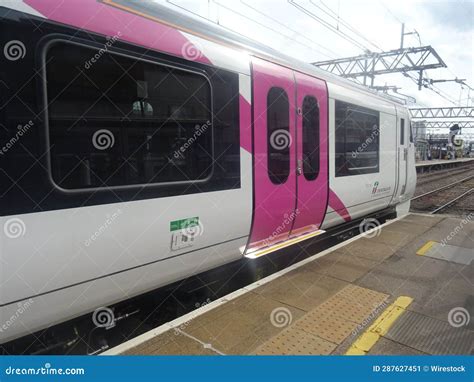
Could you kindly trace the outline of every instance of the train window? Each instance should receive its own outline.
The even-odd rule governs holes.
[[[307,180],[315,180],[319,171],[319,108],[317,100],[311,96],[306,96],[303,101],[302,115],[303,119],[302,123],[303,147],[302,153],[303,155],[303,174]]]
[[[402,117],[402,119],[400,119],[400,145],[404,145],[405,143],[405,121]]]
[[[409,128],[410,126],[409,137],[410,143],[413,143],[414,142],[413,135],[413,124],[410,122]]]
[[[290,152],[291,138],[289,130],[289,101],[287,93],[282,88],[272,87],[268,93],[267,98],[267,140],[268,144],[267,148],[268,174],[271,181],[275,184],[280,184],[285,183],[289,175],[290,167]]]
[[[336,129],[335,136],[336,144],[335,171],[336,177],[362,174],[375,173],[379,172],[379,112],[366,108],[340,101],[336,101]]]
[[[205,182],[213,171],[213,156],[211,98],[211,89],[208,80],[203,75],[180,69],[139,60],[86,47],[69,44],[55,44],[47,51],[47,84],[51,165],[52,177],[56,184],[65,189],[89,189],[130,185],[159,184],[173,184]],[[95,57],[93,64],[90,57]]]

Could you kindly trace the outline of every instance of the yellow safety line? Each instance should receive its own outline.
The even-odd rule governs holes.
[[[374,322],[351,346],[346,353],[346,355],[364,355],[373,347],[380,337],[384,336],[413,300],[411,297],[404,296],[400,296],[386,309],[382,313]]]
[[[426,252],[428,252],[436,242],[434,241],[429,241],[423,245],[416,253],[418,255],[422,256],[426,254]]]

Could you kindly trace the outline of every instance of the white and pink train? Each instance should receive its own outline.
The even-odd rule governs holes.
[[[0,220],[0,344],[246,256],[256,257],[320,234],[325,230],[390,208],[401,213],[407,211],[415,186],[414,148],[407,109],[399,103],[245,39],[225,29],[152,2],[116,0],[27,0],[19,1],[0,1]]]

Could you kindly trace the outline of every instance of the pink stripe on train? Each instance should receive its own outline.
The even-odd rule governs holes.
[[[23,0],[26,4],[35,9],[49,19],[81,29],[108,36],[119,36],[122,40],[142,46],[150,49],[164,52],[187,59],[207,64],[211,64],[210,60],[178,30],[160,23],[94,0]]]
[[[249,153],[252,154],[252,135],[251,112],[251,106],[247,100],[241,95],[239,97],[239,105],[240,113],[239,111],[240,119],[240,146]]]
[[[337,213],[347,222],[352,220],[352,219],[349,213],[344,204],[341,200],[336,194],[335,192],[330,189],[329,190],[329,203],[328,201],[329,207],[330,207]]]

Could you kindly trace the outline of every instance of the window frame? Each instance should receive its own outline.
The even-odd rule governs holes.
[[[61,35],[56,35],[45,42],[42,47],[40,54],[42,75],[40,80],[42,93],[42,113],[44,117],[44,136],[46,149],[48,153],[45,157],[46,161],[46,168],[49,180],[53,187],[61,192],[71,194],[86,193],[109,192],[115,190],[145,189],[149,190],[181,185],[188,186],[205,183],[212,179],[214,172],[215,163],[214,118],[214,93],[212,84],[207,74],[203,71],[163,60],[152,58],[148,56],[139,56],[134,52],[113,47],[108,47],[106,53],[123,57],[153,65],[170,68],[197,75],[203,77],[209,86],[210,102],[210,115],[211,161],[212,165],[209,173],[206,178],[195,180],[189,180],[165,182],[143,183],[118,185],[114,186],[94,187],[77,188],[71,189],[60,186],[55,180],[53,176],[52,165],[52,154],[50,138],[49,111],[47,76],[47,55],[52,46],[57,44],[61,44],[77,46],[91,50],[91,58],[94,51],[98,52],[104,49],[104,45],[94,41],[87,41],[76,38],[66,38]]]
[[[378,132],[377,137],[377,166],[363,167],[365,166],[350,168],[353,170],[371,170],[372,168],[376,171],[365,171],[361,173],[350,173],[349,168],[347,173],[340,173],[336,164],[338,154],[337,149],[337,138],[335,140],[334,153],[335,173],[335,177],[341,177],[376,174],[380,172],[380,137],[381,133],[380,128],[380,111],[338,99],[335,99],[334,110],[335,137],[337,137],[337,129],[338,131],[337,121],[338,103],[344,105],[345,115],[349,111],[361,114],[369,115],[377,118],[377,128]],[[346,127],[344,124],[344,155],[346,155]],[[358,144],[363,145],[363,142]],[[346,159],[344,163],[347,163]]]
[[[318,178],[320,171],[320,128],[321,124],[319,100],[315,96],[310,94],[306,94],[303,98],[302,107],[302,153],[303,159],[302,167],[303,165],[302,172],[305,179],[310,182],[314,181]],[[305,101],[308,97],[309,100],[310,98],[314,99],[317,110],[317,123],[316,127],[312,126],[308,126],[310,130],[317,134],[316,145],[316,149],[315,149],[317,161],[317,167],[315,172],[311,174],[310,178],[305,171],[305,162],[304,157],[305,153],[304,149],[305,141],[305,113],[304,111]]]
[[[400,145],[404,146],[405,144],[405,120],[404,118],[400,118]]]
[[[270,148],[274,148],[273,147],[270,142],[271,135],[276,131],[281,129],[274,129],[270,133],[270,119],[268,118],[269,114],[268,111],[270,110],[269,103],[269,99],[270,93],[274,90],[279,90],[285,95],[288,106],[288,127],[286,131],[291,142],[290,119],[291,121],[291,108],[290,99],[287,91],[283,87],[279,86],[271,86],[268,90],[266,96],[266,137],[267,159],[267,174],[270,180],[273,185],[277,186],[285,184],[288,180],[290,176],[291,172],[291,143],[284,150],[288,150],[288,166],[286,175],[281,182],[278,178],[275,182],[275,177],[270,170],[270,165],[271,161],[270,154]]]

